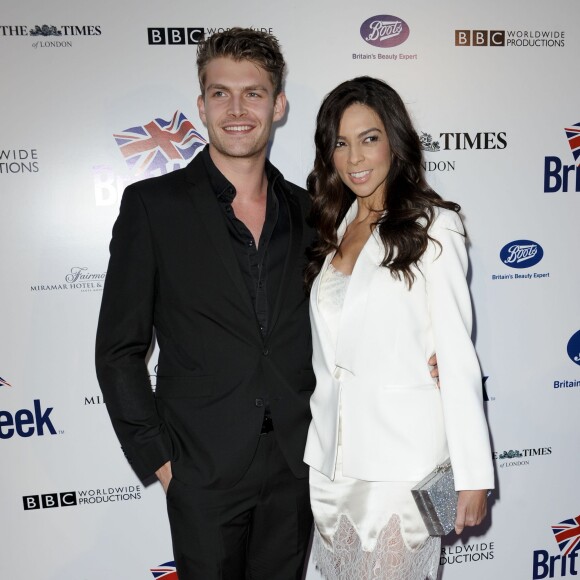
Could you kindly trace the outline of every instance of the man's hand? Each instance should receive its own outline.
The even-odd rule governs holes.
[[[428,363],[431,368],[430,375],[435,379],[438,386],[439,386],[439,375],[437,363],[437,358],[436,353],[429,358]]]
[[[166,493],[170,482],[172,478],[172,473],[171,464],[170,460],[163,465],[163,466],[158,469],[155,473],[161,483],[165,493]]]
[[[457,507],[457,513],[455,525],[455,530],[458,535],[468,526],[474,526],[480,524],[486,516],[487,510],[487,490],[464,490],[459,491]]]

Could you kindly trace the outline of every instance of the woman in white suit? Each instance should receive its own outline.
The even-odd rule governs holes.
[[[481,373],[471,339],[472,313],[466,277],[467,263],[465,235],[457,204],[443,200],[425,181],[421,166],[421,145],[401,98],[391,87],[376,78],[360,77],[337,86],[325,99],[317,117],[315,165],[307,181],[313,202],[311,218],[319,234],[305,275],[310,294],[316,388],[311,400],[312,419],[305,454],[310,470],[311,502],[316,524],[313,552],[317,566],[328,579],[354,580],[376,578],[395,580],[422,580],[436,577],[440,550],[440,538],[429,537],[409,489],[450,456],[459,493],[456,531],[481,522],[486,513],[486,494],[495,483],[489,439],[482,403]],[[432,377],[425,362],[436,350],[441,388]]]

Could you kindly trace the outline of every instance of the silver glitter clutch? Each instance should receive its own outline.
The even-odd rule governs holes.
[[[438,466],[421,481],[411,489],[411,491],[430,536],[444,536],[454,529],[457,509],[458,492],[455,491],[453,471],[449,458],[442,464]]]

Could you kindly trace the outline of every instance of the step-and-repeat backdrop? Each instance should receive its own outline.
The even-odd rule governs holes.
[[[175,579],[163,491],[158,483],[146,486],[137,479],[126,462],[111,428],[95,376],[93,362],[94,335],[108,258],[108,243],[124,187],[131,182],[184,167],[208,137],[197,113],[196,44],[202,35],[237,25],[272,31],[282,43],[289,70],[286,86],[290,113],[274,134],[270,157],[290,180],[303,185],[313,160],[314,118],[323,96],[340,81],[363,74],[384,78],[398,90],[408,106],[424,145],[424,166],[429,182],[445,197],[461,203],[470,238],[471,284],[476,321],[475,338],[484,377],[482,387],[492,437],[498,484],[486,525],[459,540],[454,534],[445,540],[441,555],[443,580],[490,579],[528,580],[573,577],[580,571],[580,526],[578,410],[580,406],[580,284],[578,211],[580,207],[580,86],[578,71],[580,6],[576,0],[534,3],[525,0],[380,2],[297,1],[273,4],[252,0],[209,3],[113,1],[69,3],[32,0],[4,5],[0,27],[3,78],[0,111],[1,265],[0,354],[0,448],[2,467],[0,503],[0,578],[56,580],[128,580]],[[320,578],[311,563],[307,580]],[[149,365],[155,386],[155,353]]]

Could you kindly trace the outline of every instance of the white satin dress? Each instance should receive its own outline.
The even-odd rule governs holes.
[[[440,551],[440,538],[429,536],[414,501],[410,490],[416,482],[402,482],[364,481],[342,476],[340,433],[339,428],[339,443],[334,481],[310,467],[310,488],[311,504],[316,526],[312,550],[314,563],[321,573],[327,580],[422,580],[436,578]],[[321,281],[318,304],[336,348],[340,316],[350,278],[329,265]]]

